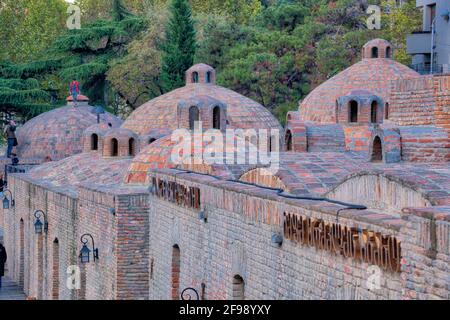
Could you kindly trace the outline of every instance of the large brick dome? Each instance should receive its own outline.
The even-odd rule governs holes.
[[[186,73],[186,86],[180,88],[156,98],[146,103],[133,112],[124,123],[123,127],[134,131],[140,135],[144,135],[156,130],[173,130],[178,128],[177,113],[179,103],[200,96],[206,96],[219,101],[226,105],[228,126],[232,128],[253,129],[268,129],[273,128],[280,129],[280,124],[272,114],[266,108],[254,101],[231,90],[215,85],[215,73],[213,68],[204,64],[199,64],[190,68]]]
[[[97,123],[97,116],[94,112],[94,108],[88,105],[82,105],[75,107],[69,105],[64,107],[58,108],[42,114],[30,120],[22,127],[18,129],[17,136],[19,144],[17,149],[17,153],[22,162],[32,159],[41,162],[46,159],[56,161],[82,152],[83,148],[82,140],[84,131],[89,127]],[[100,122],[111,123],[112,127],[118,127],[122,124],[122,120],[108,113],[100,114]]]
[[[363,48],[362,52],[363,60],[348,68],[322,84],[313,90],[300,104],[300,119],[303,121],[313,121],[325,123],[336,123],[336,104],[338,98],[346,95],[351,91],[360,89],[367,90],[387,102],[389,94],[391,80],[395,80],[415,77],[419,77],[419,74],[406,66],[388,58],[392,56],[392,48],[387,41],[380,39],[376,39],[367,43]]]

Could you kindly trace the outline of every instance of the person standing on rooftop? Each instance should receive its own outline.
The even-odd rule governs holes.
[[[71,97],[72,96],[75,107],[77,104],[78,93],[79,94],[80,94],[79,87],[79,82],[75,79],[73,79],[71,83],[69,89]]]

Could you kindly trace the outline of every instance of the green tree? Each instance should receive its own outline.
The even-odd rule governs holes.
[[[196,34],[191,14],[191,9],[187,0],[173,0],[170,7],[170,18],[166,28],[166,38],[163,45],[162,68],[161,78],[163,87],[166,92],[184,85],[184,75],[186,70],[193,65],[196,48]]]

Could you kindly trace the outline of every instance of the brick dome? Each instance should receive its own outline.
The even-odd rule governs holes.
[[[164,131],[177,129],[179,125],[178,117],[177,113],[180,102],[189,100],[201,96],[206,96],[217,100],[226,105],[227,115],[227,126],[232,128],[253,129],[281,129],[279,122],[266,108],[254,101],[231,90],[218,86],[214,84],[215,74],[211,79],[211,83],[206,83],[202,75],[204,73],[215,69],[203,64],[193,66],[187,72],[187,85],[149,101],[134,111],[123,124],[123,127],[132,130],[140,135],[145,135],[152,131],[159,130]],[[199,83],[190,83],[191,78],[189,75],[195,71],[199,73]]]
[[[17,134],[18,142],[17,153],[24,163],[28,159],[34,159],[40,162],[47,158],[56,161],[82,152],[83,148],[83,137],[85,130],[93,125],[97,124],[97,115],[93,112],[94,108],[90,106],[81,106],[75,107],[69,106],[65,106],[42,114],[28,121],[23,127],[19,128]],[[118,127],[122,124],[122,120],[108,113],[99,115],[101,123],[111,123],[112,127]]]
[[[386,41],[381,39],[375,39],[365,45],[363,51],[363,60],[348,68],[322,84],[313,90],[299,105],[300,119],[304,121],[313,121],[327,123],[336,123],[336,107],[337,99],[355,90],[366,90],[378,96],[386,103],[388,98],[390,89],[390,81],[416,77],[420,76],[417,72],[391,59],[385,57],[386,50],[390,44]],[[378,46],[378,50],[379,58],[371,58],[370,54],[375,46]]]

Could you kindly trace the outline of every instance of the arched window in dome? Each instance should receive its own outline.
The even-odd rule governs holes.
[[[172,249],[172,255],[171,278],[171,289],[172,287],[171,295],[173,300],[179,300],[180,296],[179,288],[180,272],[181,262],[181,258],[180,249],[178,245],[174,245]]]
[[[221,128],[221,112],[220,107],[216,106],[213,110],[213,128],[216,129],[220,130]]]
[[[91,150],[94,151],[98,150],[98,144],[99,138],[97,134],[92,134],[91,137]]]
[[[233,278],[233,289],[232,300],[244,300],[245,298],[245,283],[243,278],[239,275],[235,275]]]
[[[389,45],[386,49],[386,58],[391,58],[392,52],[392,50],[390,46]]]
[[[293,151],[293,144],[292,137],[292,133],[289,129],[286,133],[285,141],[286,147],[286,151]]]
[[[113,157],[117,157],[119,152],[118,140],[115,138],[114,137],[111,141],[111,156]]]
[[[358,105],[357,101],[353,100],[352,99],[349,103],[349,122],[352,123],[357,123],[358,121]]]
[[[385,118],[386,120],[389,119],[389,103],[386,103],[385,106]]]
[[[371,123],[377,123],[377,117],[378,103],[377,101],[373,101],[371,105]]]
[[[379,57],[378,48],[379,47],[372,47],[371,52],[371,57],[373,58],[377,58]]]
[[[192,75],[192,82],[194,83],[198,83],[199,81],[199,76],[198,72],[193,72]]]
[[[190,130],[194,130],[195,128],[195,123],[198,122],[199,122],[200,118],[199,109],[195,106],[191,106],[189,110],[189,126]]]
[[[380,162],[383,160],[382,147],[382,143],[380,137],[376,136],[373,143],[372,153],[371,160],[373,162]]]
[[[135,140],[134,138],[130,138],[128,143],[129,151],[129,156],[135,156]]]
[[[206,83],[211,83],[212,75],[211,71],[208,71],[206,74]]]

